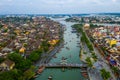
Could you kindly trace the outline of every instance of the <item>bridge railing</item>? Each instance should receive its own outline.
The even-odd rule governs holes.
[[[87,67],[87,65],[85,64],[73,64],[69,63],[68,65],[68,63],[66,64],[54,63],[49,63],[47,64],[42,64],[39,66],[52,67]]]

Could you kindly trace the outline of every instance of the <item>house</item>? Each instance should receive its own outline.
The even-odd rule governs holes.
[[[91,25],[86,23],[83,27],[84,27],[85,30],[89,30],[90,26]]]
[[[2,51],[2,52],[7,53],[8,52],[12,52],[12,49],[5,47]]]
[[[0,70],[3,71],[9,70],[13,69],[13,68],[15,65],[16,64],[12,61],[8,59],[4,61],[0,64]]]

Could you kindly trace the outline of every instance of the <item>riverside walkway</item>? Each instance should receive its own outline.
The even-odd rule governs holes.
[[[87,64],[75,64],[69,63],[65,64],[53,63],[49,63],[47,64],[42,64],[39,66],[45,66],[47,68],[60,68],[64,67],[77,68],[86,68],[87,66]]]

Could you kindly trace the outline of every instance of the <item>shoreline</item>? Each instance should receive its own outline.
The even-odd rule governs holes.
[[[60,40],[61,40],[60,43],[58,43],[50,52],[50,50],[45,53],[42,54],[42,56],[45,55],[45,56],[41,58],[37,61],[36,61],[34,65],[37,66],[38,66],[43,63],[49,63],[49,61],[53,58],[51,57],[55,57],[54,56],[59,50],[60,49],[64,46],[64,42],[63,38],[64,30],[65,32],[64,26],[61,26],[60,30],[62,34],[61,33]]]

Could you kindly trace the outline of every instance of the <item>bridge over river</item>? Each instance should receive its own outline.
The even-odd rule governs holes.
[[[38,67],[45,66],[47,68],[61,68],[65,67],[76,68],[87,68],[87,64],[83,64],[71,63],[64,64],[56,63],[50,63],[46,64],[42,64]]]

